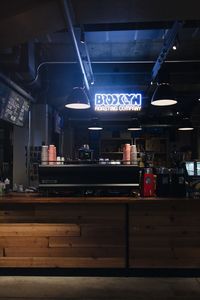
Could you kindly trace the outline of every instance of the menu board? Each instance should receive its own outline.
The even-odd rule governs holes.
[[[197,176],[200,176],[200,162],[198,160],[197,165]]]
[[[5,120],[19,126],[23,126],[29,110],[30,105],[29,101],[28,101],[22,96],[13,90],[9,89],[9,93],[7,89],[6,92],[1,99],[1,108],[0,115],[1,119]]]

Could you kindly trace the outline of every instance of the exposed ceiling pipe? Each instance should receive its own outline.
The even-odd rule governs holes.
[[[86,88],[89,93],[90,88],[87,76],[82,59],[79,48],[76,38],[72,22],[71,17],[69,6],[69,1],[67,0],[61,0],[61,5],[62,3],[64,17],[67,24],[68,30],[71,36],[76,53],[80,67],[82,72],[85,85]]]
[[[40,70],[43,66],[48,65],[54,65],[58,64],[62,65],[66,64],[67,65],[73,64],[77,64],[77,61],[43,61],[45,62],[41,62],[37,67],[37,73],[35,78],[31,81],[27,83],[28,82],[24,83],[27,85],[31,85],[35,83],[38,79]],[[130,61],[91,61],[91,64],[152,64],[156,62],[152,60],[137,61],[134,60]],[[166,60],[165,63],[200,63],[200,60],[198,59],[194,59],[196,60]]]
[[[6,76],[4,74],[0,73],[0,79],[4,81],[7,85],[8,83],[8,86],[12,88],[27,99],[32,102],[35,102],[35,99],[29,94],[14,82]]]

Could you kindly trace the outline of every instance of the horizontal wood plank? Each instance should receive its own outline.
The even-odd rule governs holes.
[[[95,237],[89,238],[83,237],[85,238],[73,237],[49,237],[49,247],[109,247],[111,246],[116,247],[120,247],[125,246],[125,244],[121,238],[120,240],[117,236],[113,236],[113,237],[109,238],[111,237],[105,238],[107,237]]]
[[[167,237],[163,235],[159,236],[153,236],[149,237],[147,234],[146,236],[140,237],[132,237],[130,240],[130,247],[177,247],[185,248],[188,247],[194,247],[192,248],[200,247],[200,239],[198,236],[194,237],[171,237],[170,239],[170,236]]]
[[[0,237],[0,247],[28,247],[48,247],[48,245],[49,241],[47,237],[32,237],[10,236],[6,236],[4,237]]]
[[[44,237],[53,236],[80,236],[80,226],[79,226],[75,224],[40,224],[28,223],[20,224],[14,223],[16,224],[1,224],[0,227],[0,236],[35,236],[40,237],[40,236]]]
[[[125,229],[126,231],[125,224],[125,220],[124,222],[119,224],[118,222],[117,225],[114,221],[114,223],[109,225],[104,223],[103,224],[99,224],[81,225],[81,236],[84,238],[88,238],[103,237],[108,239],[108,238],[116,240],[116,238],[119,239],[125,240]]]
[[[176,247],[175,246],[174,251],[176,258],[181,259],[187,258],[188,260],[190,257],[191,261],[193,258],[194,260],[199,259],[200,261],[200,247],[194,247],[188,246],[183,248],[181,247]]]
[[[134,227],[130,227],[130,234],[131,238],[138,237],[150,236],[154,236],[179,237],[195,237],[200,236],[200,227],[198,226],[150,226],[152,225],[146,226],[137,226],[135,225]]]
[[[38,267],[45,268],[49,267],[58,268],[124,268],[125,264],[124,259],[120,258],[75,258],[69,257],[71,258],[61,257],[25,257],[17,258],[9,257],[0,257],[0,267],[27,267],[31,268]]]
[[[159,259],[155,258],[148,258],[133,259],[131,258],[129,262],[129,267],[132,268],[185,268],[199,268],[200,266],[200,259],[192,259],[194,260],[188,259],[183,258],[185,259],[170,258],[172,259],[166,258]]]
[[[169,247],[162,248],[158,247],[151,248],[149,247],[138,248],[134,247],[134,249],[130,249],[130,257],[133,258],[137,259],[144,258],[148,259],[152,258],[152,259],[156,258],[157,259],[176,258],[174,251],[174,249]]]
[[[123,257],[125,252],[125,248],[123,247],[85,247],[79,248],[81,247],[71,248],[38,248],[34,247],[30,248],[26,247],[12,247],[10,248],[5,248],[5,256],[10,257],[89,257],[93,258],[104,257]]]

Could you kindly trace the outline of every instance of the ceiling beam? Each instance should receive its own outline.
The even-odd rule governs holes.
[[[174,44],[177,37],[178,32],[179,32],[183,25],[183,22],[179,21],[175,21],[171,29],[169,30],[168,31],[164,39],[163,46],[158,57],[154,66],[152,70],[152,82],[154,82],[162,66],[165,61],[168,54]]]
[[[160,0],[125,0],[127,1],[121,0],[103,0],[99,1],[89,0],[72,0],[72,3],[77,23],[82,24],[98,24],[105,23],[109,24],[114,23],[157,22],[161,22],[177,20],[199,20],[199,0],[189,0],[191,1],[175,0],[162,1]]]
[[[136,22],[116,23],[106,23],[96,24],[98,23],[90,24],[84,24],[85,33],[86,32],[107,31],[124,31],[132,30],[130,31],[136,30],[140,30],[167,29],[171,28],[173,24],[173,21],[169,20],[171,21],[164,21],[166,22],[161,21],[157,22]],[[185,21],[184,26],[184,28],[196,28],[200,27],[200,21],[198,20],[194,20],[196,21],[190,20],[192,21]]]

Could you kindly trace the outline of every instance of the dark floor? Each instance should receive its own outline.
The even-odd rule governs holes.
[[[173,299],[182,300],[200,300],[200,278],[135,278],[113,277],[30,277],[2,276],[0,279],[0,299],[19,300],[19,299],[34,300],[43,300],[72,299],[91,300],[100,299],[105,300],[109,299],[122,300],[130,299],[137,300],[141,300],[145,299],[152,300],[160,299],[165,300]]]

